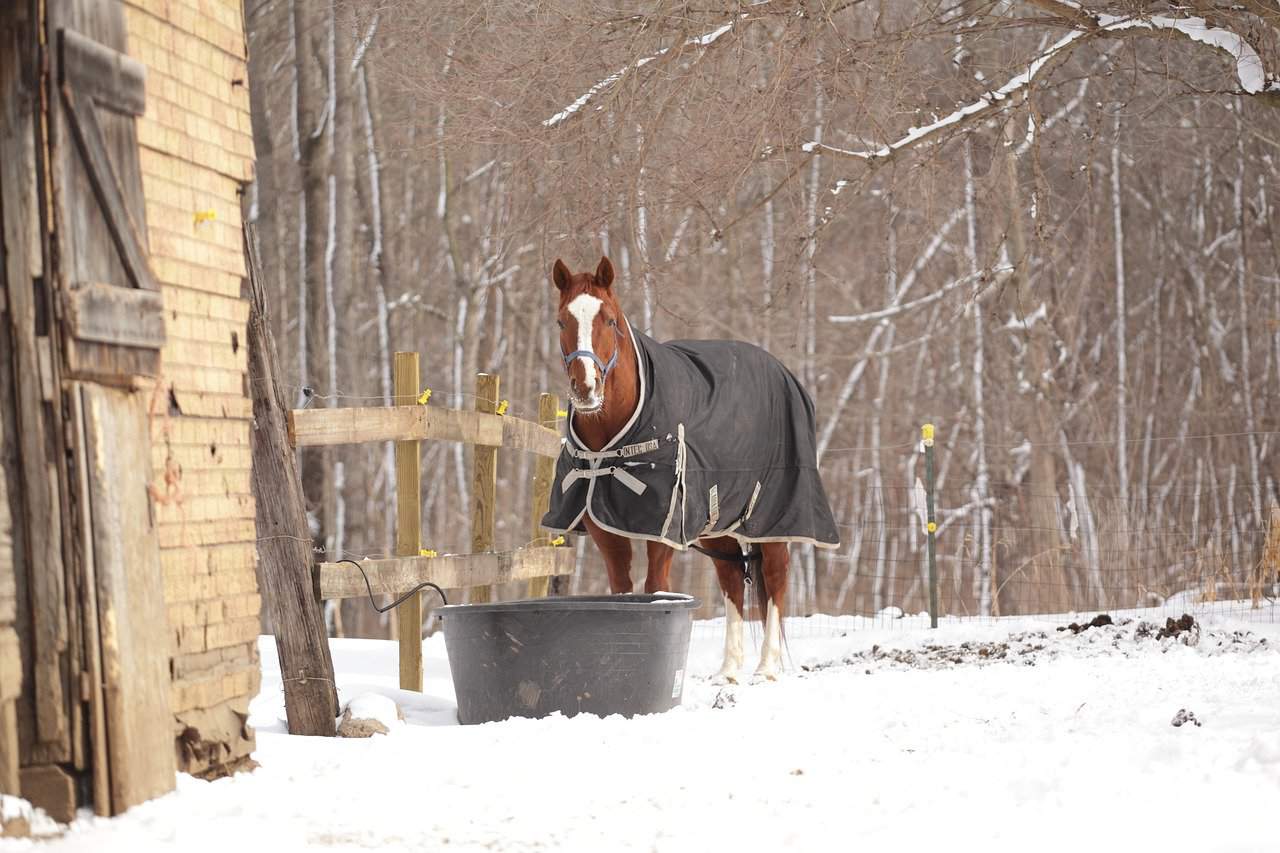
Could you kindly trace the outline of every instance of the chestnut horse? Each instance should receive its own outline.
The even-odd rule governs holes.
[[[640,401],[639,366],[630,328],[612,289],[615,274],[609,260],[603,257],[594,273],[572,273],[560,259],[554,263],[552,280],[559,293],[558,319],[561,351],[568,376],[573,428],[580,442],[592,451],[601,451],[626,425]],[[743,615],[747,560],[733,556],[742,553],[740,540],[728,535],[698,540],[697,544],[711,554],[725,601],[726,631],[723,663],[717,678],[736,683],[743,663]],[[756,676],[775,680],[781,663],[782,624],[789,565],[788,543],[784,541],[757,542],[759,566],[756,592],[765,615],[763,646]],[[632,539],[604,529],[587,512],[582,521],[606,561],[611,590],[614,594],[631,592]],[[670,575],[675,549],[665,542],[646,540],[647,561],[644,592],[670,591]]]

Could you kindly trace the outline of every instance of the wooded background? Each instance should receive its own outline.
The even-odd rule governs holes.
[[[1280,247],[1275,236],[1276,159],[1280,154],[1280,12],[1274,3],[915,0],[759,3],[247,0],[256,179],[245,202],[258,239],[288,389],[300,407],[389,403],[395,350],[420,351],[431,404],[472,408],[475,373],[499,372],[511,413],[535,419],[539,391],[563,392],[549,270],[556,257],[581,270],[610,255],[632,323],[659,338],[732,337],[762,344],[790,366],[816,399],[822,472],[845,541],[837,552],[794,551],[793,614],[923,609],[919,424],[938,425],[940,557],[944,612],[982,615],[1155,604],[1181,593],[1237,599],[1264,592],[1274,569],[1258,565],[1270,504],[1277,499],[1276,394],[1280,386]],[[395,469],[391,446],[308,450],[302,468],[317,543],[331,559],[393,552]],[[469,460],[461,444],[424,446],[423,543],[441,553],[468,550]],[[514,453],[499,466],[498,548],[527,542],[530,459]],[[345,634],[386,636],[386,622],[359,599],[330,614]],[[719,610],[709,561],[681,555],[674,577]],[[603,590],[604,572],[590,545],[582,553],[573,591]]]

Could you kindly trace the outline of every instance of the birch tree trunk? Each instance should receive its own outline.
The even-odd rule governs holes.
[[[820,156],[816,152],[811,159],[806,207],[805,280],[803,339],[803,361],[802,376],[810,394],[816,394],[816,332],[817,286],[816,260],[818,217],[818,202],[820,191]],[[815,85],[813,138],[820,143],[823,135],[825,97],[821,85]]]
[[[1129,515],[1131,510],[1128,460],[1129,454],[1127,429],[1128,415],[1127,326],[1125,248],[1123,224],[1119,142],[1121,127],[1120,116],[1117,112],[1115,119],[1115,134],[1111,148],[1111,196],[1113,217],[1115,274],[1116,334],[1116,359],[1117,379],[1116,394],[1117,414],[1116,457],[1120,499],[1120,518],[1118,523],[1121,530],[1129,531]]]
[[[976,461],[975,493],[980,505],[977,515],[979,560],[975,579],[974,590],[980,616],[992,616],[993,567],[992,550],[992,510],[990,506],[990,478],[986,453],[986,413],[984,380],[985,368],[985,342],[983,310],[976,299],[969,307],[973,315],[972,389],[974,408],[974,434]],[[977,222],[975,186],[972,157],[972,139],[966,139],[964,148],[965,210],[967,228],[966,255],[968,275],[976,277],[979,273],[977,243]]]
[[[369,67],[363,63],[359,67],[357,81],[360,109],[365,140],[367,174],[369,186],[369,216],[372,235],[369,262],[372,269],[377,313],[378,367],[379,387],[383,405],[391,405],[393,388],[392,373],[391,322],[389,300],[391,272],[396,267],[385,232],[386,223],[393,221],[382,179],[378,129],[380,122],[376,107],[381,104]],[[384,442],[380,461],[386,506],[393,505],[397,489],[393,442]],[[394,543],[394,514],[388,511],[384,516],[382,548],[389,554]]]

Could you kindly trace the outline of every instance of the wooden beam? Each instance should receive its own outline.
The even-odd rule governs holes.
[[[502,422],[502,447],[530,452],[543,456],[554,458],[559,455],[561,448],[561,437],[553,421],[549,424],[545,421],[540,424],[513,417],[503,417]]]
[[[493,551],[495,539],[496,509],[497,445],[475,444],[473,448],[473,479],[471,533],[473,555]],[[500,396],[500,377],[495,374],[479,373],[476,378],[475,389],[475,404],[477,412],[496,413]],[[473,603],[484,603],[491,601],[492,591],[488,584],[471,589],[469,600]]]
[[[276,347],[266,314],[266,304],[251,231],[247,227],[244,235],[250,278],[251,305],[247,338],[254,424],[251,436],[252,488],[256,501],[256,531],[264,600],[270,608],[283,681],[288,729],[291,734],[334,736],[338,705],[333,669],[322,612],[313,593],[311,539],[305,515],[301,480],[294,451],[287,443],[285,402],[279,385]]]
[[[575,556],[572,549],[546,546],[535,546],[512,551],[430,557],[402,557],[360,561],[375,595],[400,595],[421,582],[430,581],[445,589],[452,589],[499,584],[552,575],[566,575],[574,572]],[[367,592],[362,574],[348,563],[322,563],[318,565],[320,595],[325,600],[365,597]]]
[[[78,506],[77,531],[80,537],[82,581],[80,585],[80,605],[84,618],[85,668],[89,688],[87,725],[90,743],[94,810],[97,815],[107,817],[111,816],[110,765],[102,656],[92,515],[87,501],[79,501]],[[71,394],[74,451],[77,459],[89,459],[84,417],[83,394]],[[91,491],[87,465],[79,465],[77,487],[80,494],[89,495]]]
[[[162,299],[159,292],[119,287],[102,283],[77,283],[63,295],[70,332],[78,339],[116,345],[160,349],[166,341]]]
[[[28,655],[35,659],[18,710],[23,730],[20,745],[25,764],[72,761],[67,689],[64,679],[69,641],[57,455],[60,405],[46,405],[42,379],[54,369],[41,363],[41,351],[48,338],[37,334],[37,319],[46,308],[34,281],[34,260],[42,258],[40,238],[44,230],[37,193],[34,116],[38,114],[35,96],[24,68],[36,39],[26,27],[1,29],[0,58],[0,207],[4,209],[0,276],[6,296],[10,357],[0,369],[10,371],[0,388],[12,394],[4,403],[14,416],[7,428],[21,448],[3,461],[19,506],[13,524],[22,526],[23,550],[17,564],[19,587],[30,606],[20,608],[17,627]]]
[[[555,458],[540,456],[535,463],[535,470],[532,484],[530,537],[533,544],[546,544],[547,538],[540,522],[548,510],[555,467]],[[557,422],[558,398],[555,394],[544,393],[540,395],[538,415],[539,425],[546,427],[554,427]],[[528,595],[533,598],[544,597],[549,593],[550,577],[544,576],[530,580],[528,587]]]
[[[421,547],[421,468],[420,443],[416,440],[402,440],[395,443],[397,498],[396,552],[399,556],[418,559]],[[422,597],[420,592],[410,597],[395,610],[399,653],[399,681],[401,689],[421,692],[423,688],[422,627]],[[397,352],[394,357],[393,374],[395,401],[398,406],[425,417],[428,411],[426,406],[412,406],[419,394],[420,382],[419,354],[415,352]]]
[[[438,440],[506,447],[553,457],[559,455],[561,442],[557,431],[517,418],[480,412],[419,405],[410,400],[408,404],[386,407],[364,407],[294,410],[290,414],[290,438],[295,447],[319,446],[405,440]]]
[[[38,765],[22,768],[20,775],[20,793],[22,797],[43,810],[52,818],[61,823],[69,823],[75,818],[76,806],[75,779],[58,765]]]
[[[18,723],[15,701],[11,698],[0,699],[0,791],[20,792],[21,788],[20,783]],[[19,662],[16,635],[11,640],[0,635],[0,653],[11,655],[14,662]],[[13,633],[11,629],[3,628],[0,632]],[[11,644],[13,648],[6,648]]]
[[[17,634],[8,623],[8,614],[0,615],[0,792],[20,792],[20,759],[17,711],[15,702],[22,689],[22,660]],[[2,587],[6,579],[0,575],[0,604],[8,593]],[[3,476],[0,472],[0,498],[7,499],[3,492]],[[0,572],[11,570],[13,566],[5,566],[0,558]],[[0,549],[8,543],[0,542]]]
[[[61,41],[63,78],[78,91],[100,105],[115,112],[137,116],[143,115],[146,107],[145,98],[146,67],[139,61],[69,29],[60,31]]]

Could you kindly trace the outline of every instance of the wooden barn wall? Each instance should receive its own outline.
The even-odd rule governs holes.
[[[239,191],[252,178],[253,160],[241,2],[237,0],[126,0],[129,54],[147,65],[146,112],[137,125],[153,271],[162,282],[168,340],[162,354],[163,374],[152,404],[153,490],[172,643],[172,705],[177,718],[179,770],[215,774],[246,760],[254,745],[247,723],[248,703],[260,686],[257,647],[260,599],[255,578],[254,504],[250,486],[250,402],[246,380],[246,325],[249,305],[240,293],[244,268]]]
[[[20,694],[22,685],[22,672],[16,628],[16,594],[12,520],[10,512],[6,470],[0,465],[0,792],[15,792],[19,790],[19,754],[17,721],[15,701]],[[0,405],[0,438],[5,435],[5,407]],[[4,341],[0,341],[0,352],[4,352]],[[4,311],[0,309],[0,320],[4,319]]]

